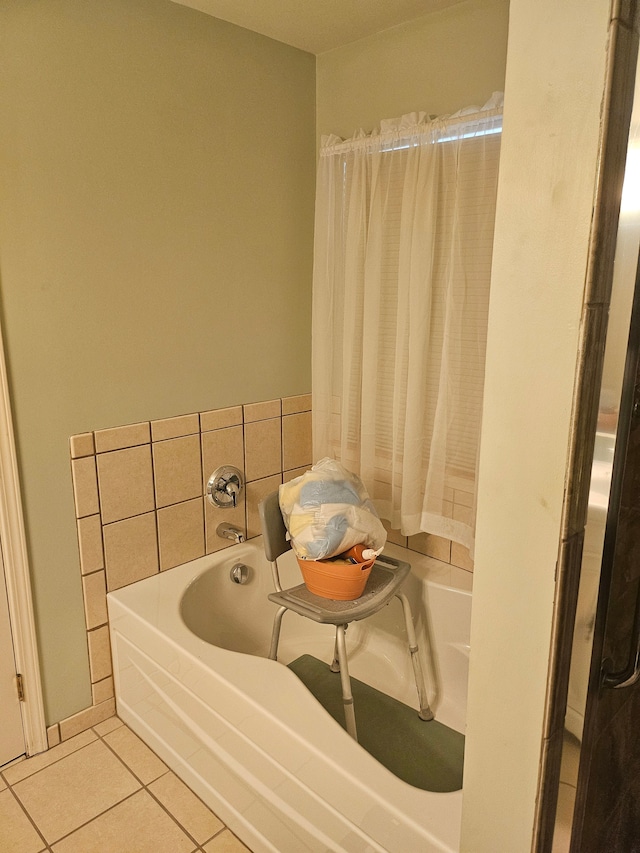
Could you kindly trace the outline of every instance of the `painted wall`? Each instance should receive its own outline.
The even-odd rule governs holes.
[[[608,41],[609,4],[594,0],[511,0],[504,120],[493,261],[479,483],[463,820],[461,850],[470,853],[528,853],[531,848],[549,662],[554,596],[580,322],[589,252]]]
[[[0,5],[0,296],[21,473],[48,722],[63,718],[91,704],[69,461],[68,436],[95,429],[310,391],[310,297],[315,159],[315,57],[164,0],[24,0]]]
[[[437,115],[448,114],[468,105],[485,103],[493,92],[504,89],[509,0],[469,0],[459,4],[319,56],[317,62],[317,127],[319,135],[333,133],[347,139],[359,128],[371,131],[382,119],[396,117],[415,110]]]

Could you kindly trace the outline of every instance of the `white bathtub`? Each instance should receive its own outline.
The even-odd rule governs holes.
[[[266,596],[272,590],[270,569],[262,554],[260,538],[186,564],[107,595],[118,713],[255,853],[301,853],[307,851],[426,853],[458,851],[462,792],[430,793],[413,787],[398,779],[366,752],[324,710],[287,666],[266,659],[274,608]],[[439,721],[464,732],[471,597],[467,573],[390,544],[386,553],[412,562],[413,572],[406,589],[413,609],[431,701]],[[350,626],[347,636],[351,675],[417,708],[400,604],[396,599],[374,617]],[[287,613],[283,621],[279,658],[284,664],[306,652],[330,662],[333,650],[333,629]],[[282,558],[284,584],[299,583],[299,571],[291,553]],[[252,568],[249,583],[234,585],[229,576],[231,567],[241,561]],[[431,649],[429,653],[424,632],[425,614],[429,616]]]

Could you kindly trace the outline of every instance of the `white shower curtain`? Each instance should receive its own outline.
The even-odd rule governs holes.
[[[425,121],[421,113],[383,124],[377,133],[343,142],[334,137],[324,138],[320,154],[316,206],[313,308],[313,457],[333,456],[362,478],[381,516],[407,536],[425,530],[473,548],[477,459],[480,429],[491,258],[501,126],[501,96],[496,94],[483,109],[473,108],[442,120]]]

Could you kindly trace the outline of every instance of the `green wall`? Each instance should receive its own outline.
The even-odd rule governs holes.
[[[408,112],[421,111],[436,115],[450,114],[465,106],[485,103],[493,92],[504,90],[509,0],[469,0],[459,4],[319,56],[317,63],[317,134],[334,133],[344,138],[350,137],[359,128],[370,130],[379,124],[381,119],[398,117]]]
[[[315,57],[165,0],[22,0],[0,3],[0,301],[20,465],[48,723],[61,719],[91,704],[67,439],[84,431],[310,391],[310,311],[315,143]]]
[[[316,125],[319,132],[346,135],[415,109],[440,114],[483,101],[504,85],[508,0],[472,0],[317,57],[164,0],[0,0],[0,301],[20,463],[48,722],[58,721],[91,703],[67,443],[70,435],[89,430],[305,392],[310,389],[310,312]]]

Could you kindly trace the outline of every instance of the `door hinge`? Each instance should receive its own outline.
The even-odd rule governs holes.
[[[20,674],[16,674],[16,684],[19,702],[24,702],[25,700],[24,687],[23,676]]]

